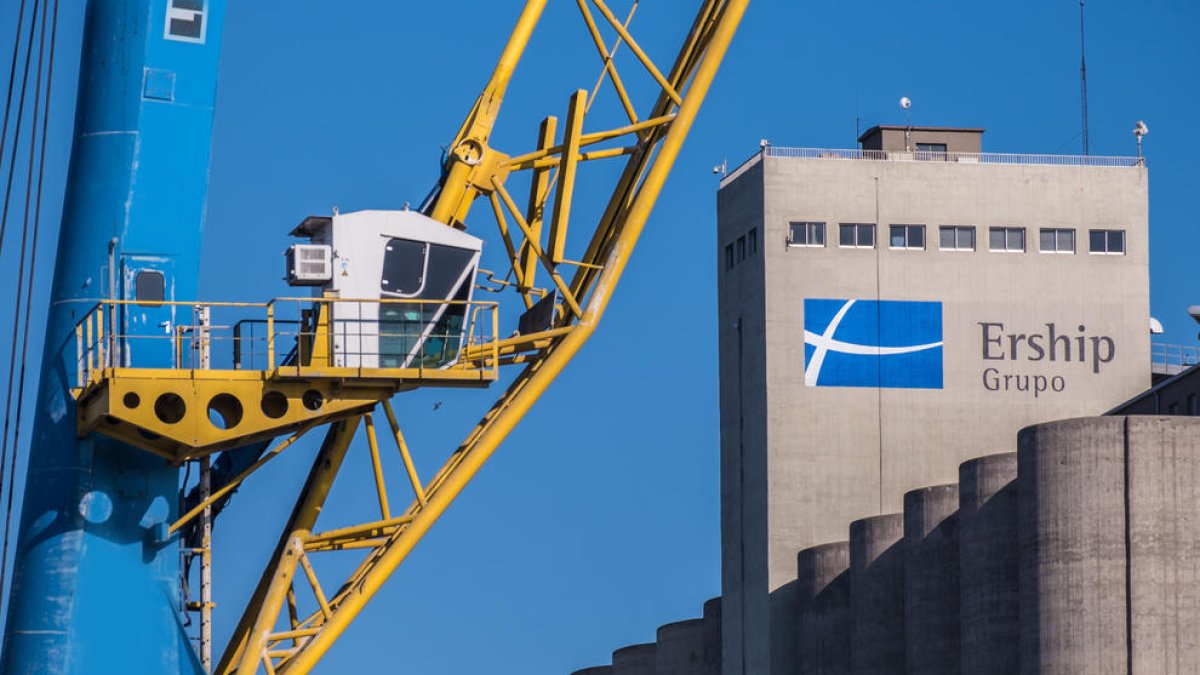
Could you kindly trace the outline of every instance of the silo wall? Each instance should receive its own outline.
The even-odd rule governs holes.
[[[701,675],[704,645],[704,620],[699,618],[666,624],[657,630],[656,664],[656,675]]]
[[[851,614],[851,672],[855,675],[903,675],[905,671],[904,608],[904,555],[903,546],[904,518],[902,514],[889,514],[853,521],[850,526]]]
[[[959,546],[958,523],[959,489],[955,483],[924,488],[907,492],[904,498],[904,602],[905,662],[909,675],[960,675],[959,576]]]
[[[1200,673],[1197,637],[1200,632],[1200,605],[1196,583],[1200,576],[1200,525],[1197,521],[1198,450],[1200,446],[1200,419],[1179,417],[1108,417],[1067,420],[1023,429],[1019,439],[1019,485],[1021,673],[1051,675],[1085,672],[1098,674]]]
[[[656,675],[656,643],[645,643],[628,646],[614,651],[612,658],[613,675]]]
[[[850,602],[850,543],[842,541],[806,549],[799,553],[797,559],[798,623],[799,627],[798,646],[798,675],[848,675],[850,671],[850,641],[851,625]]]
[[[722,597],[714,597],[703,604],[704,638],[703,665],[702,670],[703,675],[722,675]]]
[[[1134,674],[1177,675],[1200,672],[1200,419],[1181,417],[1130,417],[1124,418],[1128,468],[1128,605],[1131,643],[1129,652]]]
[[[960,468],[959,537],[959,562],[961,654],[961,672],[975,675],[1011,675],[1019,670],[1020,608],[1017,521],[1017,453],[1005,453],[983,457],[963,463]]]

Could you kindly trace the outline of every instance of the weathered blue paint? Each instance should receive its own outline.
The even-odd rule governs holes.
[[[204,220],[214,100],[225,0],[89,0],[74,144],[46,337],[46,344],[1,671],[10,675],[60,675],[81,673],[192,674],[202,671],[179,621],[179,542],[153,543],[152,530],[178,514],[179,471],[147,453],[99,436],[76,439],[75,406],[67,388],[75,372],[74,326],[97,299],[108,296],[131,297],[133,280],[141,269],[164,273],[167,300],[195,298],[201,231]],[[138,307],[120,318],[126,331],[162,334],[175,319],[168,310]],[[124,359],[146,367],[169,365],[169,351],[132,344],[123,349]],[[167,39],[171,19],[182,40]],[[110,277],[110,241],[117,269]],[[197,9],[203,12],[203,25],[195,23]]]

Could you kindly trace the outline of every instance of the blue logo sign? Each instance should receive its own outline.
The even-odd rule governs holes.
[[[888,301],[831,299],[805,299],[805,383],[809,386],[936,389],[943,388],[943,337],[942,306],[939,302]]]

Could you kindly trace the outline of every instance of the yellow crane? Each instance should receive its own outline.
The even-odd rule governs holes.
[[[313,298],[280,299],[260,304],[156,302],[153,298],[99,303],[79,324],[76,334],[79,363],[74,382],[80,434],[102,432],[175,462],[198,462],[206,469],[200,501],[162,534],[167,537],[203,522],[205,562],[211,507],[311,430],[327,426],[323,443],[259,583],[213,673],[309,673],[585,343],[600,321],[745,11],[748,0],[700,0],[685,40],[668,68],[650,58],[631,30],[637,4],[622,18],[603,0],[576,0],[579,15],[599,58],[601,77],[588,89],[580,88],[567,98],[565,116],[542,119],[532,148],[514,155],[490,146],[510,80],[542,16],[548,0],[527,0],[491,77],[449,147],[438,188],[419,212],[373,216],[387,227],[421,228],[426,220],[436,221],[448,237],[461,235],[478,200],[486,202],[509,267],[504,274],[477,272],[487,289],[517,294],[525,308],[517,333],[500,338],[499,303],[473,300],[477,269],[466,263],[468,283],[444,297],[422,298],[395,293],[363,298],[328,290]],[[390,403],[396,393],[422,387],[487,387],[500,379],[499,369],[516,366],[521,370],[482,419],[463,439],[430,481],[422,481]],[[320,532],[316,524],[352,439],[361,428],[369,444],[379,508],[378,516],[357,525]],[[165,337],[177,368],[137,368],[136,350],[149,348],[126,339],[117,317],[148,309],[192,314]],[[617,160],[625,164],[614,187],[587,186],[591,194],[610,192],[606,209],[594,224],[570,217],[581,163]],[[377,412],[381,407],[388,437],[401,456],[414,499],[403,511],[391,510],[380,454]],[[253,464],[212,491],[207,486],[207,465],[212,453],[283,437]],[[336,584],[320,580],[311,558],[330,551],[357,551],[363,557],[352,575]],[[601,86],[613,91],[626,117],[618,127],[595,130],[587,127],[589,109]],[[226,329],[215,316],[224,311],[258,315],[235,326],[232,367],[214,369],[211,347]],[[628,49],[630,61],[657,93],[639,109],[614,55]],[[342,215],[307,220],[295,233],[322,242]],[[509,177],[527,172],[529,189],[522,205],[509,190]],[[211,602],[207,596],[194,605],[208,628]],[[311,263],[338,267],[316,246]],[[569,227],[586,248],[570,252]],[[248,338],[244,331],[265,325],[265,336]],[[261,347],[259,364],[244,345]]]

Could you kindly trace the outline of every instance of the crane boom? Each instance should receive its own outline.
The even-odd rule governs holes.
[[[217,671],[248,675],[264,664],[279,673],[308,673],[433,525],[585,343],[601,319],[746,8],[748,0],[706,0],[700,6],[686,40],[666,76],[657,69],[602,0],[591,3],[662,85],[651,110],[641,118],[628,105],[629,126],[602,133],[582,134],[587,92],[573,95],[561,144],[550,145],[556,119],[545,120],[536,151],[517,157],[503,155],[488,145],[508,83],[547,1],[528,0],[495,71],[451,147],[443,179],[429,213],[435,219],[455,227],[465,222],[472,203],[487,195],[502,237],[509,241],[506,219],[511,216],[525,237],[525,246],[507,245],[512,270],[524,295],[532,290],[530,258],[539,258],[565,303],[554,326],[513,349],[512,354],[529,358],[522,372],[453,453],[442,468],[400,517],[319,537],[309,531],[320,502],[313,494],[327,492],[332,475],[320,473],[321,465],[339,461],[352,424],[330,432],[298,506]],[[574,189],[572,168],[581,160],[581,149],[598,141],[631,136],[633,145],[620,151],[630,157],[569,284],[557,273],[564,260],[554,258],[555,228],[565,229],[567,214],[562,208],[563,195]],[[352,575],[311,616],[293,618],[287,631],[274,630],[299,568],[313,581],[305,558],[314,551],[368,545],[369,553]],[[584,0],[577,3],[599,50],[605,72],[624,103],[629,98],[599,32],[596,18]],[[535,170],[530,208],[522,213],[504,186],[509,171]],[[550,216],[550,243],[543,248],[533,224],[541,221],[548,197],[545,168],[558,168],[557,199]],[[390,406],[384,407],[396,430]]]

